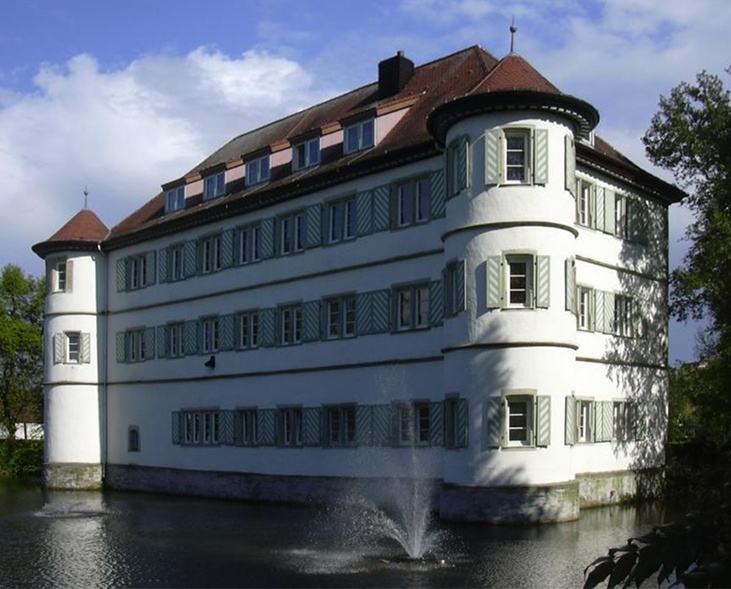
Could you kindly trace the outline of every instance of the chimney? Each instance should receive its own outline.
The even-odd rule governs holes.
[[[396,56],[384,60],[379,63],[379,100],[396,94],[402,90],[413,75],[414,67],[414,63],[409,59],[405,57],[403,51],[398,51]]]

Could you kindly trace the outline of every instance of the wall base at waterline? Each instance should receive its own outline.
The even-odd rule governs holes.
[[[71,490],[98,490],[103,488],[103,481],[102,468],[101,464],[85,463],[45,463],[43,469],[43,475],[42,479],[44,487],[48,489]]]

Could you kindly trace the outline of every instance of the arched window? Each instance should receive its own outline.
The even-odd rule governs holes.
[[[140,452],[140,439],[139,428],[136,426],[130,426],[128,430],[128,452]]]

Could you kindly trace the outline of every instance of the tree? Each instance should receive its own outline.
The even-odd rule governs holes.
[[[14,265],[6,265],[0,274],[0,426],[8,435],[4,458],[6,462],[12,458],[16,423],[40,418],[42,403],[41,391],[43,374],[43,317],[45,290],[45,280],[24,275],[20,268]]]

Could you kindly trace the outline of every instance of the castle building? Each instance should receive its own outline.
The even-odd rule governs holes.
[[[401,53],[378,64],[378,81],[236,137],[184,176],[164,183],[159,194],[110,230],[87,208],[33,250],[45,260],[48,278],[45,331],[46,485],[51,488],[106,488],[281,501],[336,502],[353,488],[374,493],[388,478],[417,478],[432,484],[441,518],[472,521],[557,521],[577,518],[581,507],[616,502],[635,493],[663,457],[667,399],[667,210],[683,193],[635,165],[593,133],[600,117],[593,105],[562,92],[515,52],[499,60],[477,45],[417,67]]]

